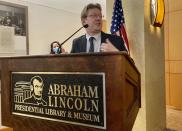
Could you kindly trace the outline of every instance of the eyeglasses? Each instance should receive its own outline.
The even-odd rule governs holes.
[[[104,17],[102,15],[92,14],[94,15],[89,15],[86,17],[97,18],[99,17],[100,18]]]

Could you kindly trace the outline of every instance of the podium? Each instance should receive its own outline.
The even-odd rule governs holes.
[[[2,125],[10,127],[15,131],[131,131],[138,112],[141,105],[140,84],[140,74],[131,58],[127,54],[120,52],[114,53],[89,53],[53,55],[8,57],[0,58],[1,84],[1,106],[2,110],[1,114],[2,118]],[[41,76],[44,81],[44,88],[42,92],[45,91],[42,96],[47,103],[46,105],[32,104],[26,104],[25,99],[30,97],[32,90],[28,90],[31,86],[30,79],[34,76]]]

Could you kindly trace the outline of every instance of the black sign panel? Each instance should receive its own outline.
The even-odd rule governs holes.
[[[106,129],[106,113],[105,108],[106,110],[105,97],[105,73],[96,73],[60,72],[12,72],[12,82],[11,80],[12,88],[12,113],[18,115],[43,119],[63,122],[80,125],[93,127],[97,128]]]

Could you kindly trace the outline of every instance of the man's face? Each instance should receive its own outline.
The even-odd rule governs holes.
[[[87,18],[85,18],[84,23],[84,24],[88,24],[89,25],[87,29],[86,29],[89,34],[89,32],[92,33],[100,33],[100,32],[102,29],[102,14],[100,10],[96,8],[92,9],[89,9],[88,11]]]
[[[34,93],[36,97],[41,97],[42,95],[43,85],[44,84],[36,79],[34,79],[33,82]]]

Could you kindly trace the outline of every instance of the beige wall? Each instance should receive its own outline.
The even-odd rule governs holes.
[[[181,42],[182,34],[182,1],[180,0],[175,0],[175,2],[172,0],[166,0],[166,8],[165,27],[165,54],[166,72],[166,95],[167,105],[171,106],[178,109],[182,110],[182,88],[181,84],[182,78],[182,46]]]
[[[135,1],[131,0],[122,0],[123,4],[124,12],[126,23],[126,28],[130,45],[131,56],[134,60],[136,65],[141,73],[141,81],[142,85],[141,87],[142,103],[142,107],[139,112],[132,131],[163,131],[166,126],[166,121],[165,98],[165,77],[164,46],[164,28],[154,28],[150,23],[150,0],[139,0]],[[114,0],[107,0],[106,4],[107,8],[107,17],[108,21],[110,21],[113,3]],[[110,27],[110,23],[108,23],[109,27]]]
[[[60,43],[64,41],[66,39],[78,29],[81,27],[80,13],[84,5],[85,5],[91,1],[94,2],[102,2],[101,4],[103,8],[103,14],[105,17],[105,1],[99,0],[89,0],[82,2],[84,1],[79,0],[75,1],[69,0],[58,0],[54,1],[48,0],[2,0],[2,1],[24,5],[28,7],[28,19],[29,35],[28,33],[29,39],[29,54],[32,55],[36,55],[49,54],[50,50],[50,43],[51,43],[56,40],[60,42]],[[72,40],[77,37],[85,33],[84,28],[62,46],[68,52],[70,52],[72,44]],[[79,4],[77,2],[81,1]]]
[[[28,2],[32,0],[27,1],[21,0],[4,0],[2,1],[23,5],[28,7],[28,15],[29,41],[29,53],[30,55],[49,54],[50,50],[50,44],[51,42],[56,40],[60,42],[62,42],[68,37],[75,31],[82,26],[80,20],[80,14],[65,10],[61,9],[57,9],[52,7],[46,6],[39,4],[30,2]],[[71,48],[73,38],[71,39],[65,43],[63,47],[69,52]],[[84,29],[77,34],[76,34],[74,38],[84,33]]]

